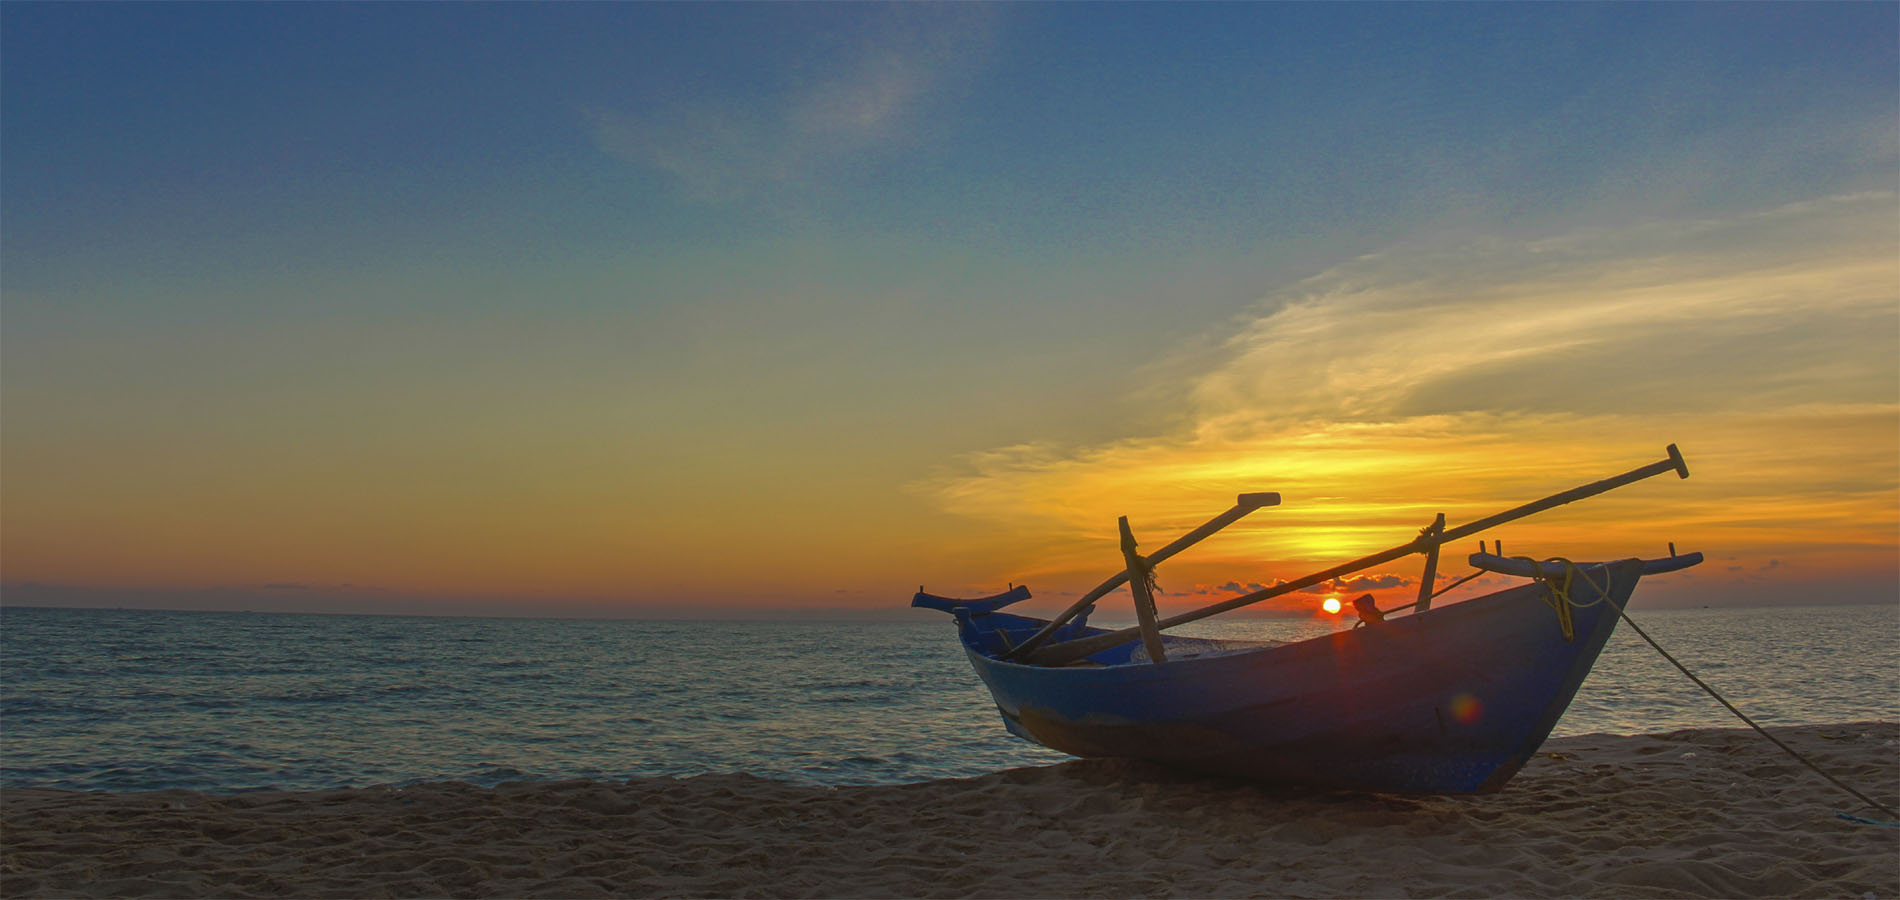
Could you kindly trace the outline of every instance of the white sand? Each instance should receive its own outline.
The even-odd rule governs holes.
[[[914,785],[825,789],[726,775],[613,784],[578,782],[503,785],[492,790],[450,783],[414,787],[215,795],[178,791],[126,794],[15,790],[0,796],[0,896],[435,897],[782,897],[1900,897],[1900,830],[1841,821],[1836,810],[1878,817],[1748,730],[1708,729],[1645,737],[1589,736],[1554,740],[1504,791],[1492,795],[1407,797],[1250,786],[1180,777],[1135,763],[1085,761]],[[1774,730],[1836,777],[1890,806],[1900,806],[1900,723],[1859,723]]]

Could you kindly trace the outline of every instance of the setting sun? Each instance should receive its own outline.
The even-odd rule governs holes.
[[[1340,601],[1335,597],[1327,597],[1322,604],[1322,607],[1327,613],[1336,614],[1340,611],[1341,607]]]

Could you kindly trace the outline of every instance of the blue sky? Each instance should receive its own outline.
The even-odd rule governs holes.
[[[177,588],[271,583],[360,584],[419,594],[487,591],[642,602],[653,594],[765,598],[769,579],[695,575],[740,548],[769,546],[759,571],[794,571],[799,593],[875,592],[900,572],[995,566],[999,545],[1048,524],[968,512],[997,459],[1103,460],[1132,445],[1182,449],[1235,404],[1301,410],[1300,421],[1630,406],[1666,421],[1778,396],[1792,407],[1851,400],[1877,423],[1897,395],[1879,256],[1893,249],[1899,8],[1891,4],[762,4],[7,4],[0,8],[0,229],[9,581]],[[1221,388],[1270,371],[1290,380],[1394,342],[1368,325],[1517,285],[1560,306],[1590,271],[1660,273],[1631,291],[1753,266],[1762,278],[1795,268],[1840,294],[1750,299],[1696,309],[1817,309],[1793,354],[1766,353],[1776,330],[1736,317],[1670,371],[1593,371],[1597,391],[1505,373],[1510,401],[1445,404],[1482,373],[1463,369],[1390,404],[1366,385],[1287,398]],[[1303,349],[1275,315],[1320,295],[1367,314],[1296,373],[1235,339],[1252,333],[1281,355]],[[627,545],[654,545],[655,588],[625,591]],[[1648,344],[1671,346],[1658,321],[1623,313]],[[1861,479],[1881,498],[1893,475],[1879,466]],[[157,531],[172,535],[144,554],[127,549]],[[278,521],[281,537],[232,539]],[[1355,398],[1316,412],[1311,396]]]
[[[847,5],[12,5],[7,13],[9,237],[37,253],[82,227],[103,229],[106,250],[198,259],[243,241],[299,261],[450,245],[589,255],[669,242],[762,241],[812,229],[834,239],[946,242],[981,253],[1092,257],[1248,251],[1263,241],[1392,241],[1423,227],[1552,228],[1578,215],[1697,214],[1798,199],[1850,180],[1883,187],[1890,174],[1866,119],[1892,103],[1892,5],[1165,5],[886,7]],[[654,157],[694,141],[702,151],[668,169]],[[839,121],[812,122],[828,102]]]

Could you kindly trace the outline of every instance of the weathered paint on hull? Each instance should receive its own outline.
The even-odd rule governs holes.
[[[1077,756],[1141,758],[1224,776],[1402,792],[1467,792],[1499,789],[1529,759],[1562,715],[1616,625],[1617,611],[1581,579],[1572,589],[1573,608],[1574,640],[1565,640],[1545,586],[1533,584],[1374,625],[1268,649],[1150,664],[1050,668],[999,662],[995,631],[1000,628],[1019,641],[1043,621],[1000,613],[975,616],[961,630],[973,665],[990,689],[1010,732]],[[1608,600],[1621,607],[1642,575],[1641,561],[1629,560],[1586,570],[1601,584],[1608,575]]]

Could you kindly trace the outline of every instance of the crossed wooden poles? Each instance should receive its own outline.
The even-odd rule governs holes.
[[[1042,665],[1064,665],[1140,637],[1153,662],[1166,661],[1159,631],[1300,590],[1415,553],[1427,554],[1427,571],[1416,608],[1428,609],[1439,547],[1510,521],[1596,495],[1672,470],[1685,479],[1689,469],[1675,444],[1669,444],[1664,459],[1603,480],[1587,484],[1453,528],[1445,528],[1442,514],[1413,541],[1287,582],[1164,619],[1159,618],[1149,586],[1149,574],[1155,565],[1222,529],[1259,508],[1280,503],[1278,493],[1239,494],[1234,507],[1150,555],[1140,556],[1125,516],[1119,522],[1125,569],[1078,599],[1036,633],[1010,651],[1006,658]],[[1123,583],[1132,583],[1138,626],[1046,646],[1049,637],[1083,610]]]

